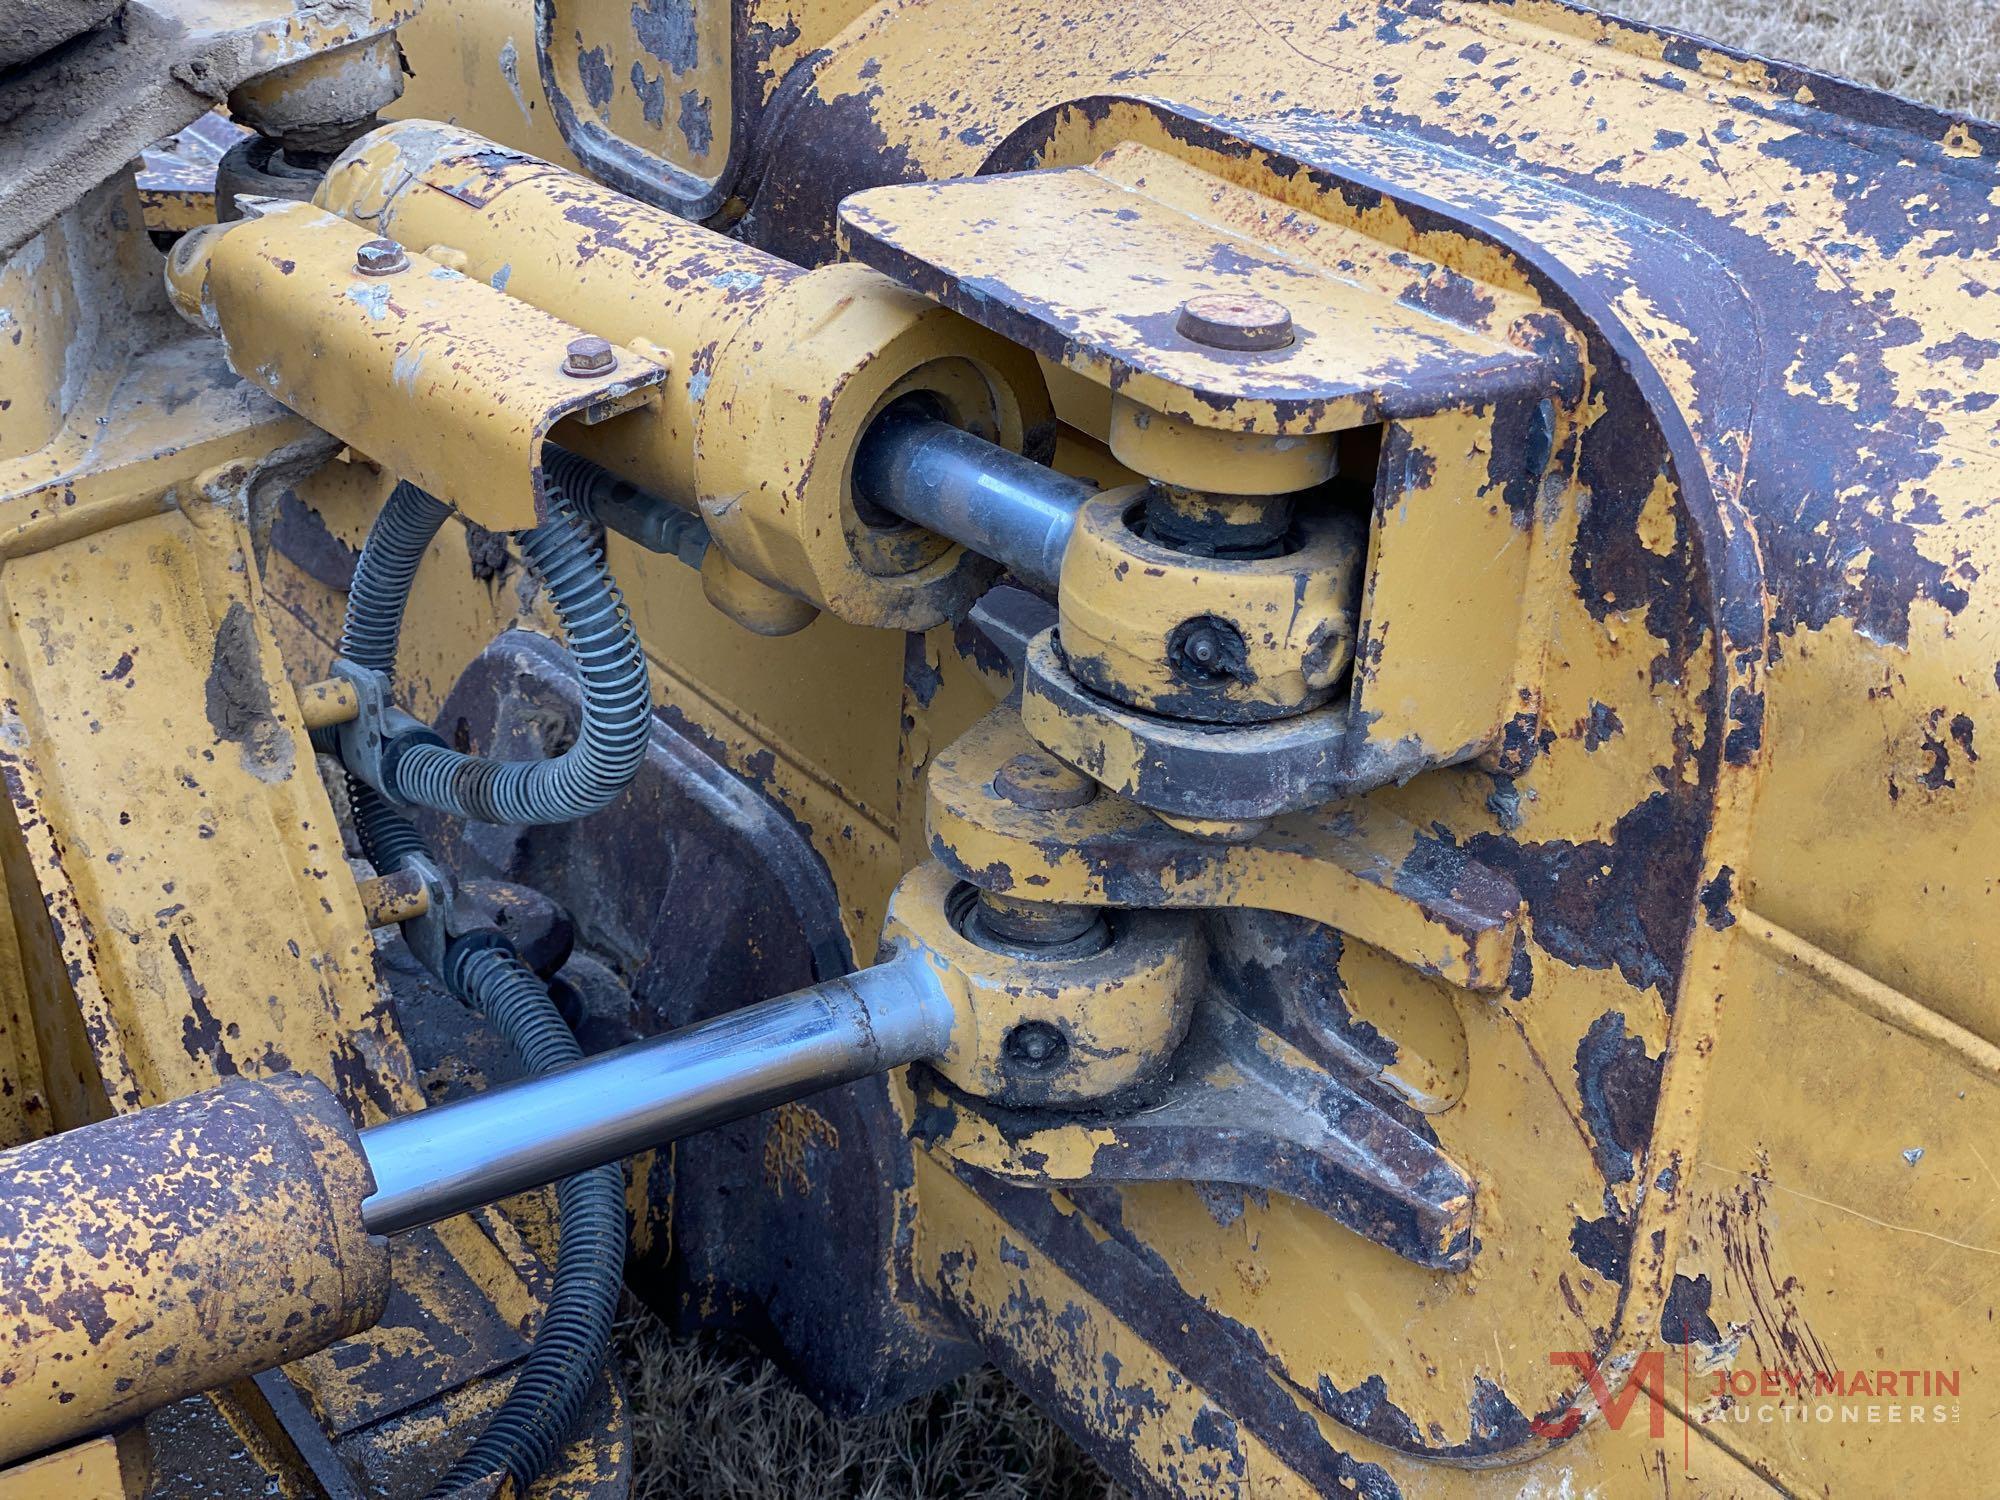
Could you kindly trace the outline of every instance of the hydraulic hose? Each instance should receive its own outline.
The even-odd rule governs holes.
[[[444,785],[505,786],[506,796],[439,809],[492,821],[557,822],[597,810],[623,789],[642,761],[650,724],[650,694],[643,657],[621,600],[580,517],[555,488],[557,517],[520,538],[530,566],[550,589],[584,684],[584,727],[575,746],[549,762],[495,763],[447,752],[456,762],[491,767],[486,773],[441,768]],[[431,1490],[437,1498],[504,1470],[524,1492],[569,1441],[603,1368],[622,1282],[627,1240],[623,1168],[615,1163],[578,1173],[556,1184],[558,1245],[553,1281],[542,1325],[507,1396],[470,1447]],[[387,674],[393,671],[405,608],[421,558],[449,512],[441,502],[408,482],[397,485],[371,529],[353,578],[339,650],[350,662]],[[456,997],[492,1021],[532,1076],[578,1061],[583,1055],[544,985],[498,933],[451,941],[439,976]],[[423,837],[388,797],[350,773],[347,781],[359,842],[377,871],[397,870],[415,856],[431,861]],[[399,798],[439,806],[391,781]],[[507,816],[517,801],[544,816]]]
[[[431,1489],[432,1500],[504,1470],[524,1493],[572,1436],[605,1363],[622,1282],[627,1243],[624,1171],[615,1163],[575,1173],[556,1184],[558,1244],[554,1274],[543,1322],[508,1394],[471,1446]],[[440,977],[456,997],[489,1020],[513,1047],[529,1075],[541,1075],[581,1060],[583,1053],[542,982],[498,933],[481,933],[452,942]],[[377,869],[397,869],[409,854],[429,856],[421,836],[373,787],[349,778],[357,829],[364,851]]]
[[[646,661],[628,611],[584,514],[559,481],[550,476],[551,520],[517,535],[526,566],[547,588],[582,686],[582,719],[575,742],[557,756],[537,761],[495,761],[426,741],[408,742],[383,760],[383,776],[392,799],[467,819],[511,825],[565,823],[599,811],[625,789],[642,765],[651,726],[651,693]],[[417,566],[449,511],[442,503],[408,482],[398,485],[374,523],[355,571],[341,653],[360,666],[392,673],[401,621]]]
[[[405,611],[419,565],[430,543],[449,514],[449,506],[407,481],[397,484],[373,522],[354,570],[339,648],[340,654],[356,664],[386,673],[393,673]]]
[[[474,1481],[504,1470],[524,1493],[572,1436],[605,1363],[623,1275],[627,1244],[624,1171],[615,1163],[578,1172],[556,1184],[558,1245],[554,1275],[543,1322],[507,1396],[470,1447],[430,1491],[431,1500],[440,1500]],[[582,1052],[543,983],[498,933],[484,933],[451,942],[441,978],[456,997],[489,1020],[513,1047],[529,1075],[539,1075],[581,1060]],[[420,833],[376,790],[350,776],[350,791],[362,849],[378,870],[396,869],[411,854],[429,856]]]
[[[353,573],[338,653],[357,665],[388,674],[393,672],[407,602],[423,555],[450,512],[448,507],[417,486],[399,482],[373,522]],[[377,871],[387,873],[401,868],[409,855],[429,855],[421,836],[385,796],[350,772],[345,781],[362,851]],[[331,743],[321,745],[316,731],[315,748],[332,749]]]
[[[466,1452],[431,1489],[433,1500],[504,1470],[523,1493],[570,1439],[598,1380],[606,1359],[623,1278],[627,1233],[623,1167],[615,1164],[590,1168],[557,1183],[560,1239],[551,1293],[543,1322],[505,1400]],[[514,1047],[530,1074],[541,1074],[582,1059],[581,1050],[539,978],[498,934],[475,936],[453,944],[446,963],[448,986],[491,1020]]]

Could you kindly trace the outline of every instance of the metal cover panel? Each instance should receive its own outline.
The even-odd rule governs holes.
[[[868,189],[843,201],[839,216],[851,254],[969,317],[1147,406],[1217,428],[1298,434],[1328,431],[1495,399],[1549,381],[1542,359],[1495,334],[1533,304],[1410,256],[1345,226],[1314,220],[1143,146],[1126,144],[1089,166]],[[1178,310],[1190,297],[1251,294],[1282,303],[1291,313],[1296,337],[1283,349],[1255,353],[1207,348],[1178,330]],[[1418,301],[1447,282],[1476,293],[1450,300],[1480,310],[1475,319],[1447,317]],[[1287,221],[1283,249],[1257,237],[1273,213]]]
[[[228,228],[212,254],[207,286],[234,370],[387,469],[415,481],[492,530],[531,527],[546,514],[540,465],[541,439],[565,416],[598,421],[643,403],[666,376],[666,368],[629,348],[619,349],[614,370],[578,378],[563,373],[566,347],[584,331],[414,252],[404,270],[376,277],[358,273],[354,258],[368,231],[305,203],[270,204],[255,219]]]

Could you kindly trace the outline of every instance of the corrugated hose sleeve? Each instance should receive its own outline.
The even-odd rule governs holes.
[[[505,1471],[523,1491],[546,1469],[574,1433],[607,1358],[623,1278],[627,1233],[623,1168],[615,1163],[574,1175],[557,1184],[560,1239],[551,1295],[543,1322],[506,1398],[469,1449],[432,1488],[432,1497],[443,1497],[472,1482]],[[447,961],[447,984],[507,1036],[530,1073],[541,1073],[581,1059],[581,1050],[542,982],[504,940],[476,938],[455,943]]]

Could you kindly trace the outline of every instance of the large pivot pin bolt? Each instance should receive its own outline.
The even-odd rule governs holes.
[[[609,341],[599,336],[588,335],[569,341],[561,370],[567,375],[579,378],[590,378],[610,373],[617,368],[617,355]]]
[[[997,795],[1017,806],[1032,810],[1050,811],[1079,807],[1088,803],[1097,795],[1097,786],[1093,781],[1060,760],[1045,754],[1023,753],[1008,760],[994,776],[993,789]]]
[[[1252,294],[1216,293],[1192,297],[1182,304],[1176,322],[1176,330],[1191,341],[1215,349],[1237,352],[1266,352],[1288,347],[1296,338],[1290,311],[1281,303]]]
[[[355,257],[355,270],[362,275],[376,277],[392,275],[407,269],[409,263],[407,254],[397,242],[385,238],[372,238],[357,246]]]

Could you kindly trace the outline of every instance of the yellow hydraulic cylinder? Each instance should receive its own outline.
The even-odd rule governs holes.
[[[656,405],[609,421],[565,424],[556,439],[644,489],[701,514],[728,564],[775,588],[857,623],[920,630],[959,613],[992,577],[993,568],[933,533],[877,523],[856,510],[851,489],[852,455],[876,416],[896,401],[920,392],[955,425],[1019,453],[1053,431],[1046,388],[1032,355],[874,271],[852,263],[805,269],[455,126],[411,119],[383,127],[357,140],[329,170],[315,201],[354,224],[670,370]],[[756,629],[792,625],[762,608]],[[740,579],[710,593],[740,594]],[[341,434],[365,451],[366,433]]]
[[[284,1074],[264,1081],[232,1080],[215,1089],[0,1152],[0,1465],[126,1421],[171,1401],[289,1362],[371,1326],[381,1316],[389,1288],[388,1241],[365,1231],[361,1206],[374,1184],[356,1132],[329,1089],[310,1078]]]
[[[644,205],[606,186],[449,125],[412,119],[382,127],[361,138],[334,164],[315,200],[322,206],[418,252],[447,246],[460,272],[620,345],[654,345],[673,363],[658,422],[608,425],[604,434],[575,434],[590,456],[680,504],[693,493],[693,419],[718,343],[808,271],[684,219]]]

